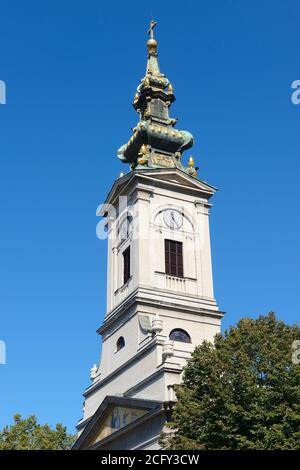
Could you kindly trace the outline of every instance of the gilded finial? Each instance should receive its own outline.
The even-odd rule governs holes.
[[[146,144],[142,144],[142,145],[138,154],[138,159],[137,161],[139,165],[144,165],[147,163],[148,157],[148,151],[149,153],[148,147]]]
[[[150,26],[147,32],[150,36],[150,38],[147,42],[148,52],[149,56],[156,56],[157,54],[157,42],[154,37],[154,29],[157,24],[154,20],[151,20],[150,25]]]
[[[125,175],[123,174],[125,173],[121,172],[120,171],[119,178],[121,178]]]
[[[189,156],[188,161],[188,167],[194,167],[194,160],[192,156]]]
[[[196,177],[197,175],[197,170],[200,168],[196,167],[195,168],[195,163],[193,157],[191,156],[189,156],[188,161],[188,172],[192,177]]]

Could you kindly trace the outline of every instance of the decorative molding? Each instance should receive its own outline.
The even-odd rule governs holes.
[[[145,418],[162,411],[162,402],[158,401],[141,399],[124,397],[111,396],[107,396],[102,402],[91,419],[86,421],[78,426],[81,430],[83,424],[87,424],[75,443],[72,449],[80,449],[94,438],[98,430],[97,424],[108,410],[110,408],[114,405],[117,406],[135,407],[147,409],[150,412],[140,418],[115,432],[101,441],[96,443],[91,447],[94,447],[105,442],[111,440],[112,436],[117,436],[125,430],[125,432],[132,427],[133,423],[137,424],[137,423]]]

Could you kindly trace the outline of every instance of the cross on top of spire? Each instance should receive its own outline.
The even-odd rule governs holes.
[[[151,39],[154,39],[154,29],[157,24],[158,23],[153,20],[151,20],[149,30],[148,28],[147,34],[149,34]]]

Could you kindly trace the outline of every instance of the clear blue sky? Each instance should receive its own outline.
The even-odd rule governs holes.
[[[9,422],[14,413],[36,414],[41,422],[64,422],[72,432],[81,412],[82,392],[89,383],[89,369],[99,358],[100,340],[95,331],[101,324],[105,310],[106,244],[95,237],[96,208],[123,167],[115,156],[117,148],[127,140],[138,118],[131,104],[137,86],[145,71],[146,57],[146,30],[151,14],[159,23],[157,31],[160,66],[174,85],[177,98],[171,113],[179,118],[179,128],[190,130],[196,138],[193,154],[200,167],[200,177],[221,189],[214,197],[211,224],[215,293],[220,306],[226,313],[224,328],[246,315],[254,316],[274,309],[280,318],[290,322],[297,322],[299,278],[299,146],[300,106],[291,104],[291,83],[300,77],[299,43],[300,1],[243,0],[151,1],[148,9],[142,1],[110,2],[75,0],[1,1],[0,58],[0,79],[7,83],[7,104],[0,106],[0,210],[1,214],[0,277],[0,338],[7,343],[7,365],[0,367],[0,427]]]

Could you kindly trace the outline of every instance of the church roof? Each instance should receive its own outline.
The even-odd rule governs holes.
[[[187,167],[182,164],[181,158],[184,151],[192,147],[194,140],[190,132],[183,130],[179,130],[175,128],[177,120],[169,116],[169,108],[175,100],[173,88],[169,80],[165,74],[161,73],[158,61],[157,42],[154,36],[154,28],[157,22],[151,21],[149,30],[150,38],[147,43],[147,60],[146,73],[137,88],[133,103],[134,108],[138,113],[140,118],[138,124],[132,129],[133,133],[128,142],[120,147],[118,151],[118,157],[125,163],[129,163],[132,169],[155,168],[165,167],[164,162],[168,162],[168,166],[176,167],[195,177],[198,170],[194,167],[194,161],[192,157],[189,158]]]

